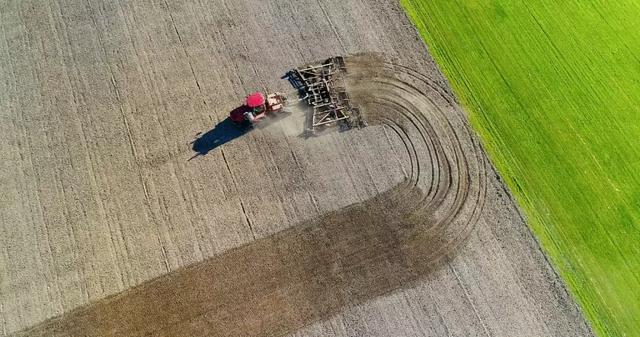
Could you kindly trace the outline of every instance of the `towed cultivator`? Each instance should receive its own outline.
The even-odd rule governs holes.
[[[360,111],[357,107],[352,106],[345,88],[343,77],[346,70],[343,57],[333,57],[319,64],[308,65],[294,69],[288,73],[288,79],[298,91],[301,100],[305,101],[313,109],[307,116],[305,128],[305,134],[311,136],[329,127],[338,126],[342,131],[356,127],[363,127],[367,125],[362,118]]]

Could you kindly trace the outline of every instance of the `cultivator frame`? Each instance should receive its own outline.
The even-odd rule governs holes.
[[[359,109],[352,106],[344,84],[343,76],[346,71],[343,57],[333,57],[319,64],[314,64],[296,68],[290,72],[289,79],[298,90],[301,97],[312,109],[311,113],[307,116],[305,134],[312,135],[327,127],[336,125],[342,130],[347,130],[356,127],[363,127],[367,125],[363,120]]]

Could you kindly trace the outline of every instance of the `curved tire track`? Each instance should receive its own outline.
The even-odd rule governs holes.
[[[376,55],[365,54],[348,57],[347,62],[348,75],[346,79],[351,96],[355,103],[362,106],[369,123],[386,125],[395,131],[403,140],[412,162],[408,186],[402,189],[419,188],[423,198],[415,199],[402,195],[396,196],[396,203],[411,205],[408,211],[412,217],[427,220],[415,227],[417,243],[430,237],[446,238],[445,242],[439,241],[439,247],[433,247],[429,258],[437,261],[462,242],[468,235],[475,224],[484,203],[487,176],[486,161],[480,145],[468,126],[464,113],[457,106],[455,99],[433,81],[408,67],[387,61]]]

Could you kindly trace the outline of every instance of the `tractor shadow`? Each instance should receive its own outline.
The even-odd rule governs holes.
[[[200,156],[205,156],[211,151],[248,133],[252,130],[263,130],[268,128],[273,124],[290,116],[292,112],[284,112],[274,116],[266,116],[261,122],[254,126],[247,122],[242,125],[237,125],[228,117],[220,122],[212,129],[203,134],[202,132],[195,135],[195,139],[189,143],[195,153],[188,161]],[[230,115],[237,111],[242,112],[246,111],[246,106],[242,105],[231,111]]]
[[[237,125],[228,117],[220,122],[212,129],[203,134],[196,134],[197,138],[190,143],[195,154],[189,159],[189,161],[197,157],[206,155],[211,151],[222,145],[230,142],[248,133],[252,129],[249,127],[241,127]]]

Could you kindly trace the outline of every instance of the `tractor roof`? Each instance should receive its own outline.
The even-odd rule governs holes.
[[[265,104],[265,97],[263,93],[259,92],[255,92],[247,96],[246,101],[246,105],[251,108],[259,107],[260,106],[264,104]]]

